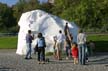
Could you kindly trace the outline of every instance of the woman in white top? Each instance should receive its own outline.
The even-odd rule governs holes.
[[[63,35],[61,30],[60,30],[58,35],[57,36],[57,59],[59,60],[63,59],[61,57],[61,52],[63,47],[64,39],[65,41],[65,36]]]
[[[85,48],[86,50],[86,35],[82,32],[84,31],[80,30],[78,36],[77,37],[77,41],[79,53],[79,62],[81,65],[85,65],[86,57]]]

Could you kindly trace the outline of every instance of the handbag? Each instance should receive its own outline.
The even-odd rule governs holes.
[[[34,52],[38,52],[38,45],[37,43],[34,49]]]

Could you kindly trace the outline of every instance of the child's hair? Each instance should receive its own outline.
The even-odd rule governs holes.
[[[78,46],[76,42],[73,42],[72,45],[75,45],[76,48]]]

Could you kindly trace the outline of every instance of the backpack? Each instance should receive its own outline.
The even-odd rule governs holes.
[[[44,36],[43,38],[42,36],[43,42],[44,47],[46,47],[46,44]]]
[[[41,44],[42,42],[42,47],[46,47],[45,38],[43,36],[41,39],[40,37],[38,41],[37,42],[38,47],[40,42]]]

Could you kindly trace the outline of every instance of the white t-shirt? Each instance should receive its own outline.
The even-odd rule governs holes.
[[[65,40],[65,36],[61,33],[60,35],[60,32],[57,36],[57,42],[61,43],[62,42]]]
[[[86,35],[83,33],[79,33],[77,37],[77,43],[80,44],[85,44],[86,42]]]

